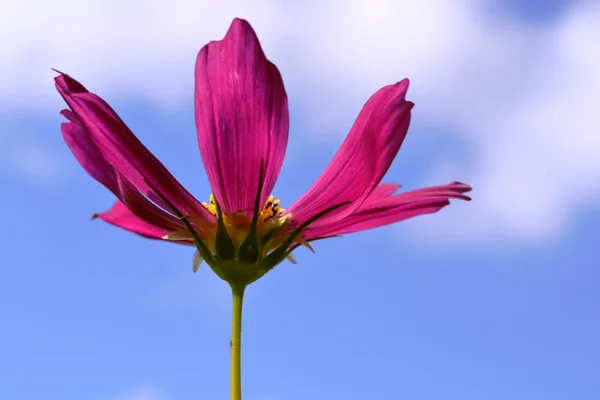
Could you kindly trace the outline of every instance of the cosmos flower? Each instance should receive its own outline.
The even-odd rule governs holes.
[[[378,90],[365,104],[341,147],[322,175],[302,197],[285,209],[271,193],[280,171],[287,145],[289,122],[287,96],[277,67],[268,61],[250,24],[242,19],[235,19],[223,40],[211,42],[201,49],[196,62],[195,113],[199,147],[212,191],[207,204],[197,201],[143,145],[107,103],[68,75],[61,73],[56,78],[56,87],[70,108],[61,112],[69,121],[62,124],[63,137],[80,164],[91,176],[110,190],[118,199],[109,210],[94,216],[116,226],[150,239],[163,240],[196,248],[193,264],[194,272],[204,259],[214,272],[231,286],[233,301],[231,348],[231,400],[241,400],[241,337],[242,301],[246,287],[286,259],[295,262],[291,252],[300,245],[312,249],[310,242],[390,224],[420,215],[433,213],[448,205],[451,198],[468,200],[469,186],[458,182],[395,194],[400,185],[380,182],[398,152],[407,133],[413,103],[405,99],[408,83],[406,79]]]
[[[291,251],[299,245],[309,246],[311,241],[378,227],[420,215],[433,213],[448,205],[451,198],[469,199],[464,193],[470,190],[469,186],[458,182],[395,194],[400,185],[380,182],[400,148],[408,130],[413,103],[404,99],[409,83],[407,79],[380,89],[365,104],[341,147],[322,175],[304,195],[285,210],[271,194],[284,159],[288,137],[289,119],[287,97],[279,71],[265,56],[255,33],[248,22],[236,18],[223,40],[210,42],[198,54],[195,71],[195,112],[199,148],[213,193],[208,204],[197,201],[142,144],[108,104],[68,75],[62,73],[55,79],[58,90],[70,108],[61,112],[70,121],[61,125],[64,139],[83,168],[94,178],[110,190],[118,199],[111,209],[95,216],[111,224],[145,237],[196,247],[194,270],[203,259],[224,279],[230,280],[231,263],[250,266],[246,279],[255,280],[286,258],[294,262]]]
[[[341,147],[321,176],[302,197],[285,209],[272,193],[284,159],[288,138],[289,121],[287,97],[279,70],[265,56],[255,33],[247,21],[235,19],[223,40],[210,42],[199,51],[195,69],[195,115],[199,148],[212,190],[207,203],[197,201],[144,146],[109,105],[70,76],[62,73],[55,78],[56,87],[70,108],[61,112],[69,120],[61,126],[64,139],[83,168],[95,179],[111,191],[118,199],[110,209],[94,216],[109,223],[147,238],[195,247],[194,271],[203,259],[219,276],[230,284],[234,293],[234,325],[232,341],[232,400],[241,398],[239,371],[239,338],[241,319],[241,300],[245,288],[287,258],[293,262],[292,251],[299,246],[311,247],[312,241],[373,228],[436,212],[449,204],[449,199],[470,200],[464,193],[470,190],[469,186],[458,182],[395,194],[400,185],[381,182],[402,144],[409,126],[413,103],[404,99],[410,82],[406,79],[380,89],[366,102]]]

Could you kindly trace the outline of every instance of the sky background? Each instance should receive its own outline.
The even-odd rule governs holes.
[[[472,203],[456,202],[435,215],[420,217],[400,224],[316,243],[314,255],[303,248],[295,252],[299,265],[284,263],[246,290],[243,337],[243,385],[245,400],[411,399],[436,400],[596,400],[600,398],[600,248],[600,74],[600,2],[593,0],[365,0],[288,2],[272,0],[245,2],[107,0],[100,2],[21,0],[0,7],[0,205],[3,215],[0,297],[0,400],[208,400],[229,398],[230,289],[205,266],[192,274],[192,248],[146,240],[89,217],[113,204],[112,194],[84,174],[60,136],[62,100],[54,88],[52,67],[70,74],[111,104],[136,134],[195,196],[205,202],[210,192],[197,147],[193,114],[193,68],[197,51],[208,41],[222,38],[234,16],[246,18],[254,26],[266,52],[283,74],[291,108],[291,132],[286,160],[274,193],[286,207],[306,191],[328,164],[367,98],[382,86],[410,77],[409,99],[416,103],[408,136],[385,181],[398,182],[408,189],[460,180],[474,186]]]

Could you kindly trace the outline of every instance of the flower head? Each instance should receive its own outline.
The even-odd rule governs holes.
[[[284,209],[272,193],[284,159],[287,144],[289,124],[287,97],[279,70],[265,56],[254,31],[248,22],[236,18],[224,38],[207,44],[198,53],[195,71],[195,113],[199,148],[213,193],[205,204],[196,200],[141,143],[109,105],[68,75],[61,73],[56,79],[56,87],[70,108],[61,112],[69,120],[61,126],[64,139],[82,166],[90,175],[109,189],[118,199],[111,209],[94,216],[114,225],[148,238],[195,246],[194,269],[204,259],[217,274],[228,282],[251,283],[287,258],[294,262],[291,252],[299,245],[309,246],[311,241],[386,225],[419,215],[433,213],[448,205],[451,198],[468,200],[469,186],[458,182],[396,194],[399,185],[380,182],[396,155],[408,131],[413,103],[404,99],[409,83],[407,79],[380,89],[367,101],[338,152],[316,183],[299,200]]]

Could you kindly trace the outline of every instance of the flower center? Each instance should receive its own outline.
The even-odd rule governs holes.
[[[285,209],[279,207],[280,201],[279,199],[275,199],[273,195],[270,195],[262,209],[259,213],[259,223],[264,223],[271,219],[281,216]],[[203,202],[203,206],[214,215],[217,215],[215,196],[212,193],[209,198],[209,203]],[[228,222],[227,215],[223,214],[223,218],[226,223]]]
[[[234,248],[235,254],[250,235],[254,231],[256,241],[259,247],[258,252],[258,258],[262,259],[270,252],[285,242],[290,233],[290,215],[282,216],[285,209],[279,207],[280,200],[271,195],[257,214],[256,226],[253,231],[252,224],[253,217],[241,212],[235,212],[226,214],[221,211],[223,227],[226,234]],[[200,237],[205,243],[209,251],[215,256],[219,253],[218,244],[220,239],[219,232],[219,211],[215,197],[212,193],[209,198],[209,203],[203,202],[203,206],[218,219],[214,224],[207,224],[194,216],[186,217]],[[168,233],[163,238],[167,240],[190,240],[194,237],[188,228]],[[301,243],[305,243],[302,238],[298,236],[297,241]]]
[[[289,229],[280,229],[286,227],[290,221],[288,217],[280,217],[285,210],[279,207],[280,200],[271,195],[260,210],[258,214],[256,229],[257,238],[261,244],[262,256],[284,241]],[[252,217],[242,212],[235,212],[227,214],[222,212],[223,224],[229,236],[237,249],[248,236],[250,232],[252,224]],[[206,237],[210,249],[216,249],[217,234],[218,227],[216,224],[213,229],[206,230]],[[218,217],[217,203],[212,193],[209,198],[209,203],[202,203],[207,210],[217,217]]]

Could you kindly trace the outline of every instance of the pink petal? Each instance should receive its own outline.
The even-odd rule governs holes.
[[[381,198],[385,198],[390,196],[398,190],[402,186],[398,184],[388,183],[383,183],[376,186],[376,187],[367,198],[364,202],[370,201],[377,200]]]
[[[67,118],[70,122],[62,123],[61,128],[64,140],[80,164],[88,174],[111,191],[115,196],[119,197],[119,190],[114,169],[104,158],[99,151],[97,147],[89,137],[85,131],[80,125],[73,113],[69,110],[64,110],[60,113]]]
[[[352,214],[327,226],[309,228],[303,236],[307,240],[314,238],[326,237],[355,232],[374,228],[408,219],[420,215],[435,213],[444,207],[450,204],[449,199],[453,198],[465,200],[471,199],[463,194],[471,190],[469,186],[458,182],[454,182],[448,185],[438,186],[414,190],[393,196],[382,196],[386,188],[376,189],[370,197]]]
[[[348,136],[326,170],[312,187],[285,212],[292,214],[293,220],[300,224],[333,205],[345,202],[350,203],[328,214],[313,224],[314,228],[330,224],[353,213],[372,192],[385,174],[396,155],[406,135],[410,120],[410,111],[414,104],[404,99],[410,81],[406,79],[395,84],[382,88],[369,99],[361,111]]]
[[[264,163],[264,183],[261,195],[261,204],[265,202],[273,189],[284,159],[287,144],[289,123],[287,98],[280,73],[274,64],[268,61],[250,24],[244,20],[235,19],[223,40],[211,42],[200,50],[197,58],[195,76],[195,112],[199,146],[206,171],[214,194],[225,213],[240,212],[252,213],[260,179],[261,159]]]
[[[148,223],[169,231],[175,231],[184,227],[183,223],[178,219],[163,210],[144,196],[106,161],[95,144],[75,116],[70,110],[64,110],[60,113],[71,121],[62,124],[61,129],[66,143],[84,169],[95,179],[106,187],[138,217],[143,219]]]
[[[121,175],[117,173],[117,177],[120,193],[119,199],[129,210],[132,214],[142,219],[147,223],[161,229],[169,232],[178,230],[185,229],[185,224],[180,220],[171,214],[160,208],[152,202],[141,193],[129,182],[124,179]]]
[[[94,218],[99,218],[115,226],[137,234],[146,238],[155,239],[162,239],[169,231],[158,227],[151,224],[133,214],[122,202],[117,201],[109,211],[94,215]],[[188,242],[182,241],[176,241],[176,243],[185,244],[189,244]]]
[[[107,163],[146,196],[164,207],[152,187],[157,190],[172,203],[185,215],[195,215],[210,222],[214,218],[167,170],[141,143],[106,102],[94,94],[90,93],[78,82],[69,76],[62,74],[55,78],[56,87],[73,112],[75,116]]]

